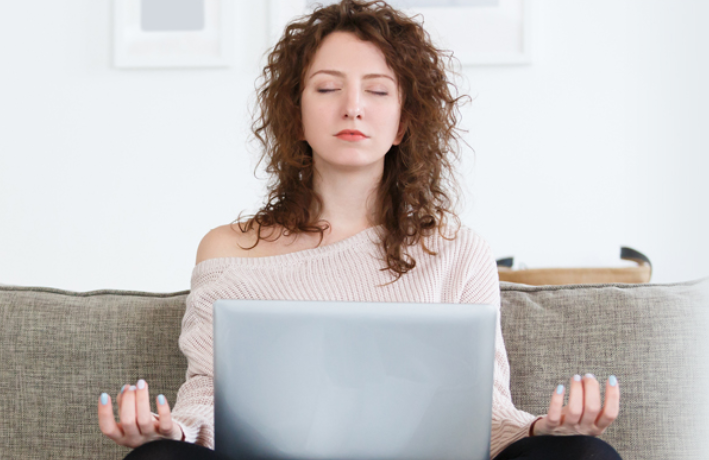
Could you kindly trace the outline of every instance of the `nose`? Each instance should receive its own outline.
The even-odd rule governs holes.
[[[353,119],[361,119],[363,114],[363,109],[361,105],[360,93],[359,93],[358,89],[352,88],[346,94],[344,112],[344,118]]]

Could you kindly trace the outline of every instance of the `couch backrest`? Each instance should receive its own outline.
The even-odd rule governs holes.
[[[79,293],[43,288],[0,287],[0,364],[2,371],[0,378],[0,458],[15,459],[121,459],[131,450],[116,444],[103,436],[98,427],[97,407],[100,394],[105,391],[111,395],[114,403],[122,385],[144,378],[149,384],[153,398],[162,392],[173,405],[178,388],[185,380],[186,361],[178,348],[178,340],[187,292],[157,294],[123,291],[99,291]]]
[[[511,390],[516,407],[535,414],[546,414],[553,389],[560,383],[567,387],[567,401],[569,380],[573,374],[593,373],[600,380],[603,397],[606,379],[613,373],[618,378],[621,395],[619,417],[601,437],[615,447],[624,459],[705,459],[707,455],[704,445],[709,434],[709,399],[705,384],[709,379],[709,279],[669,284],[619,284],[534,287],[501,282],[502,306],[502,328],[511,368]]]
[[[512,398],[519,409],[540,415],[546,413],[551,393],[560,382],[566,385],[573,374],[589,372],[604,380],[611,374],[617,375],[621,389],[621,416],[603,436],[626,459],[704,458],[697,432],[708,428],[701,420],[709,406],[700,399],[709,376],[709,364],[699,349],[709,350],[704,334],[708,329],[709,279],[692,282],[662,285],[593,285],[538,287],[502,283],[502,327],[510,362]],[[143,378],[150,384],[152,397],[162,392],[172,404],[179,386],[184,382],[186,363],[177,343],[188,291],[166,294],[119,291],[69,292],[54,289],[0,286],[0,458],[45,459],[51,451],[51,458],[64,459],[92,458],[121,459],[130,451],[103,437],[97,425],[97,404],[100,392],[109,392],[114,400],[122,385]]]

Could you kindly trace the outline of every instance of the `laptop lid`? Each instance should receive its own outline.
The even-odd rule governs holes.
[[[214,303],[215,451],[235,459],[440,459],[489,460],[492,402],[496,308],[489,305],[239,300],[219,300]]]

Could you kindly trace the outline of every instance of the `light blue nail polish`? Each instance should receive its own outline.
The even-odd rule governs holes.
[[[107,393],[102,393],[101,396],[101,403],[102,405],[106,405],[108,402],[108,397]]]
[[[557,394],[561,394],[564,390],[564,385],[561,384],[557,386],[556,392]]]
[[[164,405],[165,403],[165,399],[164,395],[160,394],[158,397],[158,401],[160,405]]]
[[[127,387],[127,384],[123,385],[123,386],[121,390],[121,394],[122,393],[124,392],[126,387]]]
[[[138,389],[144,389],[145,387],[146,382],[142,379],[140,379],[137,384]]]
[[[609,382],[611,386],[615,387],[617,384],[617,379],[615,375],[611,375],[609,378]]]

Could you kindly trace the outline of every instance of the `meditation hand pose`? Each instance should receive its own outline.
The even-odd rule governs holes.
[[[180,426],[172,421],[170,409],[166,398],[162,395],[158,395],[156,402],[158,412],[157,416],[151,413],[148,384],[141,379],[133,387],[129,384],[124,385],[117,397],[118,411],[121,422],[116,423],[110,398],[107,394],[102,395],[99,404],[99,425],[102,432],[118,444],[133,448],[140,446],[148,442],[160,439],[183,440],[183,435]]]
[[[149,386],[142,380],[117,395],[120,423],[116,423],[110,396],[104,393],[97,402],[101,432],[120,445],[136,448],[126,458],[219,458],[214,451],[214,399],[212,341],[212,304],[217,298],[332,301],[446,303],[501,305],[496,263],[487,242],[469,228],[461,224],[452,205],[459,194],[453,160],[459,160],[457,122],[461,98],[453,95],[443,51],[435,48],[420,23],[380,1],[341,0],[290,23],[269,56],[257,98],[259,109],[252,131],[263,146],[262,158],[271,177],[266,202],[255,215],[211,230],[199,245],[179,341],[188,364],[185,384],[180,387],[172,413],[162,394],[157,399],[157,414],[151,413]],[[571,376],[569,402],[564,406],[564,385],[552,390],[548,414],[538,417],[515,408],[509,389],[510,369],[497,314],[490,459],[619,459],[617,452],[599,437],[619,415],[620,386],[612,375],[605,385],[605,402],[602,406],[600,384],[593,375]]]
[[[553,394],[547,415],[538,419],[533,426],[532,435],[581,435],[600,436],[616,418],[619,412],[619,402],[620,394],[616,377],[611,375],[606,383],[605,392],[605,405],[601,407],[600,385],[593,374],[587,374],[583,377],[576,375],[571,379],[568,405],[563,406],[564,396],[564,385],[559,385]]]

